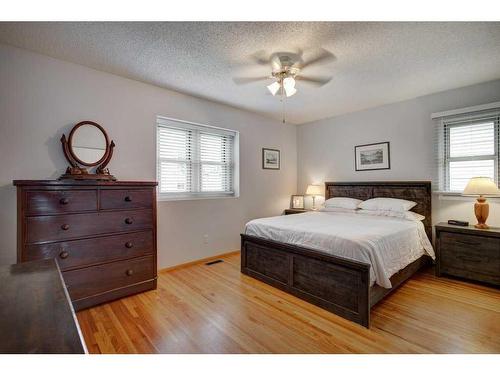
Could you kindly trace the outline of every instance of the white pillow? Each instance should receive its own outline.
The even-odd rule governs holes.
[[[327,207],[332,208],[332,207],[348,209],[357,209],[359,204],[364,201],[358,199],[341,197],[336,197],[328,199],[324,202],[324,206]]]
[[[372,198],[374,199],[369,199],[360,203],[358,208],[369,210],[395,211],[403,212],[404,211],[408,211],[412,208],[418,204],[415,202],[401,199],[391,198]]]
[[[425,216],[419,214],[411,211],[401,211],[379,210],[368,210],[362,209],[355,212],[365,215],[395,217],[404,219],[412,221],[421,221],[425,219]]]
[[[354,209],[349,209],[337,207],[323,207],[319,209],[319,211],[324,212],[334,212],[351,213],[355,213],[360,210]]]

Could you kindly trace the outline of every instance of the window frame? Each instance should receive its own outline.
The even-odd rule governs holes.
[[[156,158],[156,178],[160,181],[160,167],[158,127],[161,127],[160,120],[173,122],[179,124],[179,129],[195,129],[198,133],[198,140],[195,142],[199,142],[199,133],[204,132],[210,134],[210,130],[214,130],[213,134],[222,134],[226,132],[234,137],[232,148],[233,155],[232,166],[232,192],[204,192],[200,191],[192,192],[161,192],[159,183],[157,189],[157,201],[164,201],[194,200],[205,199],[214,199],[235,198],[239,198],[239,131],[210,125],[192,122],[164,116],[157,115],[155,124]],[[192,172],[192,183],[201,187],[201,182],[197,185],[202,164],[208,163],[194,160],[192,164],[197,167],[191,168]],[[187,162],[178,161],[182,164]]]
[[[442,120],[443,128],[443,139],[444,157],[443,170],[444,192],[449,193],[461,193],[461,191],[451,189],[450,163],[453,162],[464,161],[493,160],[494,164],[494,181],[498,187],[499,181],[499,172],[500,162],[499,164],[500,141],[499,137],[500,115],[496,114],[488,114],[474,116],[473,114],[459,118],[446,118]],[[475,123],[487,122],[493,119],[494,155],[480,155],[470,156],[450,157],[450,150],[451,148],[450,143],[451,139],[450,134],[450,129],[456,127],[471,125]]]

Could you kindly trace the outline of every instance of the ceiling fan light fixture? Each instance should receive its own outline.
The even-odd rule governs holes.
[[[283,85],[285,89],[295,88],[295,83],[296,83],[294,78],[290,76],[283,79]]]
[[[297,91],[294,87],[292,87],[286,88],[285,86],[285,92],[287,97],[290,97],[294,95]]]
[[[283,81],[283,86],[287,97],[289,97],[295,94],[297,91],[295,88],[295,84],[296,82],[294,78],[292,77],[285,77]]]
[[[268,89],[274,97],[276,94],[280,89],[280,84],[276,81],[271,84],[267,86]]]

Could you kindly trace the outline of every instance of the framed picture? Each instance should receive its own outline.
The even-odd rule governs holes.
[[[280,150],[270,149],[266,148],[262,148],[262,168],[265,169],[270,169],[279,170],[280,168]]]
[[[292,195],[291,198],[291,203],[290,208],[295,209],[304,209],[304,195]]]
[[[355,146],[355,171],[373,170],[377,170],[390,169],[390,149],[389,142],[383,142],[379,143],[369,144]]]

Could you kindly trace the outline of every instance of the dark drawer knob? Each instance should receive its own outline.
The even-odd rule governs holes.
[[[128,269],[127,271],[126,269],[126,275],[128,276],[132,276],[134,272],[133,271],[132,269]]]
[[[125,221],[126,224],[132,224],[133,222],[132,218],[126,218]]]
[[[127,196],[123,199],[127,202],[131,202],[132,200],[133,199],[129,196]]]
[[[62,251],[59,255],[60,258],[62,259],[66,259],[69,255],[70,254],[66,251]]]
[[[68,230],[69,229],[69,225],[67,224],[63,224],[62,226],[61,224],[61,229],[64,230]]]
[[[69,203],[69,199],[67,198],[61,198],[59,202],[61,203],[59,204],[65,205]]]
[[[126,248],[132,248],[133,247],[133,243],[131,242],[126,242],[125,245]]]

